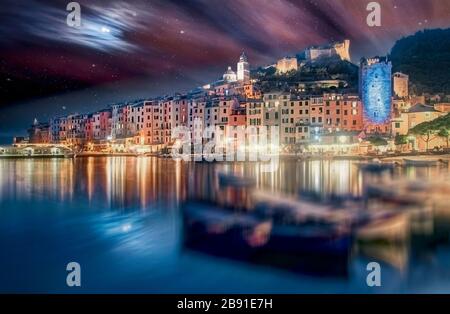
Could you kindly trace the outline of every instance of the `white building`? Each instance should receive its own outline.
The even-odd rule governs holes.
[[[237,64],[237,80],[245,83],[249,81],[250,79],[250,65],[249,65],[247,57],[244,52],[243,52],[240,57],[239,61]]]
[[[223,76],[223,80],[228,83],[232,82],[236,82],[237,80],[237,76],[235,72],[234,72],[230,66],[229,66],[227,70],[224,74]]]

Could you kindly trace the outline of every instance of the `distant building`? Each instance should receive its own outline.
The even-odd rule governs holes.
[[[409,119],[409,126],[408,124],[409,129],[410,129],[421,123],[431,121],[445,114],[445,113],[438,111],[432,106],[425,105],[421,104],[417,104],[409,109],[408,113]]]
[[[46,143],[50,143],[50,136],[51,138],[50,129],[50,124],[48,123],[39,123],[36,119],[30,129],[28,129],[29,139],[29,143],[38,144]]]
[[[450,112],[450,103],[436,103],[434,106],[434,108],[438,111],[442,112],[446,112],[446,113]]]
[[[258,99],[262,97],[262,94],[260,89],[253,83],[245,83],[247,84],[243,84],[241,89],[238,92],[243,96],[246,98],[254,99]]]
[[[328,89],[333,88],[337,89],[340,88],[344,88],[348,86],[348,82],[344,80],[341,80],[336,79],[332,80],[324,80],[306,81],[299,83],[298,82],[297,91],[302,92],[304,92],[309,89]]]
[[[285,57],[277,61],[276,67],[277,73],[281,74],[286,73],[292,71],[297,71],[298,67],[297,58],[295,57]]]
[[[400,72],[397,72],[393,74],[393,89],[394,95],[395,95],[400,98],[408,97],[409,95],[409,91],[408,87],[409,81],[409,76]]]
[[[97,112],[93,113],[92,117],[93,139],[98,142],[104,141],[111,137],[111,118],[112,110],[110,109],[104,109]]]
[[[250,79],[250,66],[247,57],[244,52],[243,52],[240,57],[239,61],[237,64],[237,80],[245,83],[249,81]]]
[[[377,126],[383,126],[390,122],[389,121],[391,116],[392,98],[391,71],[392,67],[391,63],[385,58],[377,58],[362,59],[360,66],[360,96],[363,104],[364,118],[366,124],[371,126],[374,131],[377,131]]]
[[[323,46],[313,47],[307,48],[305,51],[305,56],[308,61],[313,61],[317,59],[323,58],[338,57],[342,60],[351,61],[350,54],[350,40],[345,40],[342,42],[338,42]]]
[[[438,111],[432,106],[425,105],[421,104],[416,104],[407,111],[392,119],[392,135],[404,135],[408,134],[409,130],[414,127],[421,123],[431,121],[445,114],[445,112]]]
[[[323,116],[324,120],[323,128],[329,132],[350,131],[363,131],[363,111],[361,102],[358,95],[342,94],[333,94],[324,94],[323,97],[324,106],[323,108],[324,112]]]
[[[50,141],[53,143],[66,143],[67,137],[67,117],[55,117],[57,118],[52,118],[50,121]]]
[[[237,81],[237,76],[235,72],[234,72],[230,66],[229,66],[227,70],[224,74],[223,77],[223,81],[227,82],[228,83]]]

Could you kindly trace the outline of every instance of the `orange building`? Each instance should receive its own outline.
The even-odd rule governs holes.
[[[323,101],[323,128],[331,132],[342,131],[360,131],[364,129],[362,104],[358,96],[354,95],[324,94]]]

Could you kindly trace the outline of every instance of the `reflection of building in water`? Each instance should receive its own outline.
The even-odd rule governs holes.
[[[326,160],[315,160],[311,161],[305,161],[303,165],[303,181],[301,185],[301,189],[314,191],[324,195],[335,194],[344,194],[361,195],[362,191],[362,182],[352,162],[347,160],[338,160],[334,161]]]
[[[351,161],[344,161],[316,160],[312,161],[297,162],[295,161],[281,161],[278,168],[275,172],[264,172],[261,163],[215,164],[203,163],[196,167],[189,169],[190,174],[188,176],[190,181],[188,195],[192,198],[197,198],[215,200],[222,204],[228,204],[231,202],[248,202],[249,194],[239,189],[220,187],[217,178],[219,172],[230,173],[240,176],[254,178],[256,182],[256,188],[267,191],[276,192],[281,191],[289,194],[296,195],[301,189],[306,190],[310,190],[325,194],[346,194],[361,195],[362,191],[362,178],[356,168]]]
[[[172,209],[188,198],[196,198],[209,199],[229,203],[243,204],[248,201],[248,193],[238,189],[219,186],[218,172],[234,173],[255,179],[257,188],[265,191],[282,192],[296,196],[300,190],[310,190],[329,195],[331,193],[361,195],[364,185],[371,183],[379,184],[392,174],[375,178],[361,173],[353,162],[348,160],[323,160],[299,161],[280,160],[279,168],[274,172],[262,172],[262,163],[189,163],[177,162],[170,159],[152,158],[112,157],[108,158],[89,158],[41,160],[0,160],[0,200],[4,200],[4,195],[12,195],[23,200],[49,200],[64,204],[75,201],[79,209],[83,207],[120,210],[152,209],[162,205],[166,209]],[[444,172],[448,173],[450,166],[445,167],[407,167],[397,169],[394,175],[411,179],[438,177]]]
[[[71,201],[74,195],[74,179],[73,162],[69,159],[12,159],[10,160],[0,160],[0,195],[4,193],[16,195],[18,198],[28,200],[36,199],[41,200],[45,198],[51,198],[60,201]]]

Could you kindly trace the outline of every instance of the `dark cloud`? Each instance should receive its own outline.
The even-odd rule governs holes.
[[[181,78],[187,79],[203,72],[205,83],[212,77],[218,77],[227,66],[234,64],[241,51],[245,50],[253,65],[263,65],[285,55],[295,53],[310,45],[348,38],[352,40],[352,54],[354,62],[364,55],[386,54],[396,39],[424,28],[450,27],[450,1],[434,0],[380,0],[382,8],[382,28],[369,28],[366,24],[366,6],[369,1],[359,0],[196,0],[169,0],[135,1],[113,0],[107,1],[91,0],[79,1],[82,8],[82,26],[79,30],[65,25],[67,1],[3,0],[0,10],[0,88],[2,95],[0,107],[31,97],[39,97],[109,83],[140,79],[173,81],[173,90],[177,89]]]

